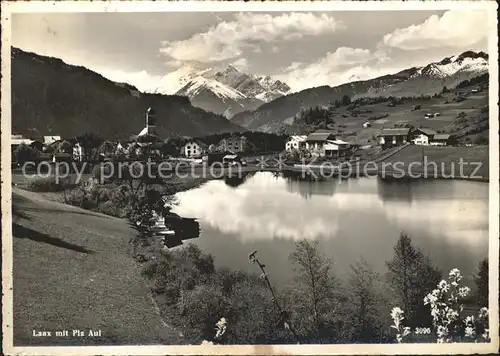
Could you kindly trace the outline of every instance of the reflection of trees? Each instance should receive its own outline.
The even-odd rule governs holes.
[[[294,193],[298,193],[305,198],[309,198],[313,195],[323,195],[332,196],[335,192],[336,187],[337,183],[335,180],[323,181],[309,181],[299,180],[292,178],[287,178],[287,190]]]
[[[412,189],[412,185],[416,182],[409,179],[399,178],[383,178],[379,176],[377,179],[377,184],[378,194],[382,201],[398,201],[412,203],[414,196],[413,198],[414,193]]]
[[[254,174],[250,172],[247,172],[243,173],[239,173],[232,175],[227,175],[224,177],[224,181],[226,185],[233,187],[237,187],[243,184],[247,179],[253,175]]]

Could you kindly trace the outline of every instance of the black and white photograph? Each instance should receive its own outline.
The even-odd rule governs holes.
[[[6,355],[300,354],[480,354],[498,351],[499,179],[497,2],[486,1],[434,2],[252,2],[191,1],[65,2],[2,2],[2,94],[1,101],[3,345]]]

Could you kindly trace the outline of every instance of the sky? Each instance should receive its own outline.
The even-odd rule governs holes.
[[[413,11],[392,11],[278,12],[188,12],[150,13],[32,13],[14,14],[12,18],[12,45],[24,50],[61,59],[70,64],[82,65],[113,80],[132,84],[144,91],[158,87],[166,74],[187,66],[202,68],[230,64],[249,74],[270,75],[285,82],[295,91],[322,85],[338,85],[354,79],[362,80],[396,72],[410,67],[425,65],[468,50],[487,51],[488,19],[486,10]]]

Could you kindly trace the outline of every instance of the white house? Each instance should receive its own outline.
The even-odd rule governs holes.
[[[73,160],[81,162],[83,161],[84,155],[83,149],[81,145],[77,142],[73,147]]]
[[[429,145],[429,137],[426,135],[422,133],[415,137],[413,141],[415,145],[425,145],[425,146]]]
[[[194,157],[199,156],[206,152],[208,147],[206,144],[200,141],[196,140],[193,140],[189,141],[182,147],[181,154],[186,157]]]
[[[285,145],[285,149],[286,151],[290,151],[304,149],[306,148],[306,142],[307,136],[305,135],[294,135],[296,136],[292,136],[286,141]]]
[[[45,136],[44,135],[43,140],[44,145],[50,145],[55,142],[61,140],[61,137],[59,136]]]
[[[372,126],[370,122],[366,122],[363,124],[363,128],[368,128]]]

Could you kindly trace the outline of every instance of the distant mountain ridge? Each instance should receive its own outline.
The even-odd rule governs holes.
[[[193,105],[229,117],[241,111],[254,109],[263,104],[273,100],[290,92],[290,87],[286,84],[269,76],[257,76],[244,73],[230,65],[208,68],[199,68],[191,66],[183,67],[164,76],[157,87],[151,89],[153,93],[172,94],[188,97]]]
[[[360,97],[381,96],[407,97],[425,95],[431,95],[441,92],[444,87],[452,88],[462,81],[476,77],[488,72],[488,55],[483,52],[467,51],[459,55],[447,57],[439,62],[429,64],[425,66],[411,68],[395,73],[368,80],[360,81],[355,75],[350,79],[354,81],[334,87],[326,86],[316,87],[285,95],[267,103],[254,110],[240,112],[232,117],[231,121],[248,129],[269,132],[280,131],[284,126],[292,124],[294,117],[301,109],[319,106],[326,106],[337,100],[341,100],[342,96],[347,95],[352,98]]]
[[[123,83],[115,83],[86,68],[69,65],[59,59],[27,52],[13,47],[11,51],[12,133],[30,135],[57,135],[69,137],[91,132],[108,139],[126,139],[135,134],[139,133],[145,124],[145,111],[151,105],[157,113],[157,132],[161,137],[174,136],[201,136],[215,133],[241,131],[242,128],[223,117],[192,106],[188,98],[180,96],[171,96],[141,93],[133,86]]]

